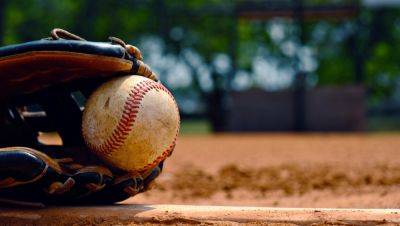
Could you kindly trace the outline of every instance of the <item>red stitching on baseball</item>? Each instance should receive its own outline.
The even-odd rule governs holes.
[[[137,116],[138,110],[140,108],[140,104],[146,94],[152,89],[159,90],[163,91],[169,95],[172,99],[174,101],[176,110],[179,110],[172,94],[162,85],[153,81],[149,80],[145,80],[140,82],[133,87],[128,96],[124,104],[123,111],[122,115],[115,128],[111,134],[104,143],[99,145],[93,144],[87,144],[92,149],[102,153],[105,155],[109,155],[114,151],[119,148],[124,144],[124,141],[132,130],[133,125]],[[164,152],[152,162],[143,167],[136,171],[140,172],[144,172],[154,167],[167,157],[170,155],[176,144],[176,140],[179,133],[179,125],[178,129],[174,138],[172,142]],[[179,117],[178,126],[180,123],[180,119]]]

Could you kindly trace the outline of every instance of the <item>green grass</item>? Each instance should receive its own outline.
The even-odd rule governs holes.
[[[393,116],[391,117],[385,116],[387,117],[378,117],[374,116],[367,119],[367,131],[374,132],[379,132],[388,131],[395,132],[400,131],[400,117]],[[197,119],[195,120],[182,120],[181,125],[180,134],[208,134],[212,132],[211,124],[208,120],[204,119]]]
[[[181,123],[181,128],[180,133],[183,134],[206,134],[211,133],[211,127],[210,123],[206,120],[200,119],[202,120],[183,120]]]
[[[389,116],[383,117],[376,116],[372,117],[369,117],[367,123],[367,131],[377,131],[375,132],[382,131],[400,131],[400,117],[396,116]]]

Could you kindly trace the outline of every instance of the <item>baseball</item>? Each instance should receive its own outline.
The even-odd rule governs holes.
[[[85,106],[82,122],[82,133],[85,141],[90,150],[111,166],[127,171],[140,173],[151,169],[168,156],[174,148],[180,125],[180,118],[178,108],[172,94],[161,84],[147,78],[140,76],[131,75],[114,79],[103,84],[90,96]]]

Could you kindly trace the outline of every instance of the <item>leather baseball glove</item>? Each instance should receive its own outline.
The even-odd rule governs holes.
[[[161,172],[163,163],[141,175],[134,175],[107,166],[87,150],[80,131],[85,98],[104,81],[116,76],[135,74],[157,80],[156,76],[142,60],[141,52],[135,47],[126,44],[119,39],[111,37],[109,42],[90,42],[61,29],[54,29],[49,38],[0,48],[0,203],[33,205],[46,204],[74,204],[78,203],[93,204],[100,203],[104,204],[118,202],[148,189],[150,184]],[[48,132],[58,133],[63,143],[57,144],[44,144],[39,135]]]

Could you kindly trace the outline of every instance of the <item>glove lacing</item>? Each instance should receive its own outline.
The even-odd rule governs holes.
[[[127,58],[133,62],[131,73],[136,74],[146,77],[155,81],[159,81],[157,75],[152,71],[148,65],[143,62],[143,58],[140,50],[135,46],[127,44],[122,40],[118,38],[114,37],[109,37],[111,44],[117,44],[124,48],[125,52],[128,56]],[[49,40],[57,40],[64,39],[68,40],[87,41],[79,36],[71,33],[65,30],[58,28],[54,28],[50,33]],[[125,58],[125,55],[122,57]]]

